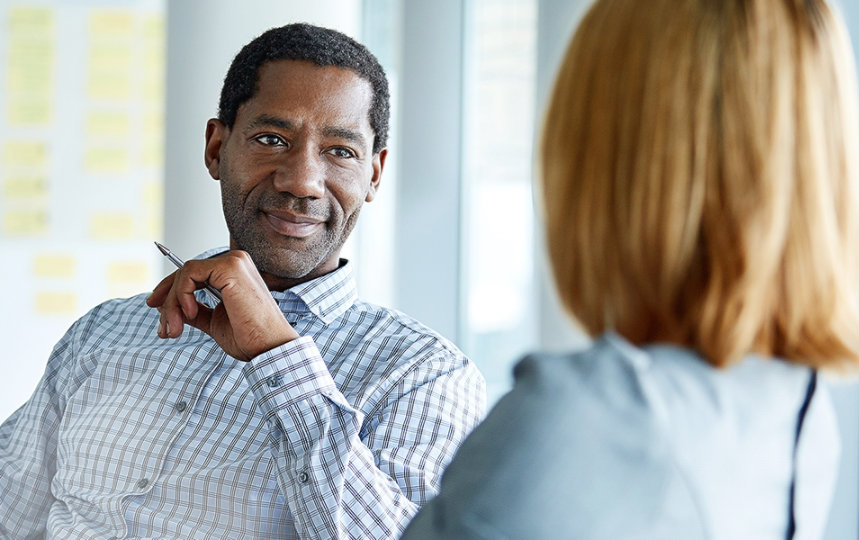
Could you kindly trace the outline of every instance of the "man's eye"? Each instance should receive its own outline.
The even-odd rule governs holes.
[[[351,150],[347,148],[341,147],[335,147],[331,149],[330,148],[329,153],[335,156],[335,157],[347,159],[356,157],[355,153]]]
[[[279,136],[272,134],[264,134],[256,137],[255,140],[260,143],[267,146],[271,146],[286,145],[284,139]]]

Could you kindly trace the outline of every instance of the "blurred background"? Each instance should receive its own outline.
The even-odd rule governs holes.
[[[202,165],[205,121],[216,115],[219,87],[230,61],[241,46],[269,27],[301,21],[339,29],[366,44],[383,63],[391,83],[393,112],[390,152],[378,198],[363,210],[360,223],[346,247],[346,256],[355,262],[360,293],[365,300],[401,309],[455,341],[478,365],[487,378],[490,404],[511,387],[510,367],[528,350],[569,350],[587,342],[561,315],[546,269],[532,194],[534,138],[558,61],[587,0],[281,0],[277,2],[205,0],[0,0],[0,284],[0,369],[0,419],[5,418],[29,397],[57,340],[74,320],[103,300],[148,291],[171,270],[151,242],[162,241],[184,259],[228,242],[216,186]],[[844,445],[841,476],[827,539],[859,539],[859,396],[853,383],[841,383],[834,389]],[[859,48],[859,0],[836,0]]]

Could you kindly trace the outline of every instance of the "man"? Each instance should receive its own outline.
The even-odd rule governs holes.
[[[106,302],[76,322],[56,347],[33,397],[0,427],[0,538],[56,537],[261,538],[388,538],[397,536],[420,505],[436,492],[442,467],[483,414],[484,382],[472,364],[450,343],[403,314],[358,301],[349,263],[339,258],[340,249],[355,224],[362,204],[375,198],[387,154],[388,90],[383,70],[367,49],[340,33],[302,24],[269,30],[245,47],[233,61],[224,83],[218,116],[206,126],[205,162],[210,175],[220,183],[231,249],[208,252],[160,282],[150,295]],[[209,286],[221,292],[220,302],[201,289]]]

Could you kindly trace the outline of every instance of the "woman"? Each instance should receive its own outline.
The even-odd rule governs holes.
[[[515,367],[516,385],[466,441],[444,475],[439,495],[420,511],[403,538],[516,538],[815,539],[823,535],[837,468],[838,436],[827,386],[816,379],[817,369],[849,371],[859,362],[857,300],[857,100],[853,60],[844,25],[824,0],[598,0],[584,17],[565,55],[545,120],[540,158],[541,194],[549,253],[559,294],[567,310],[595,340],[587,350],[564,355],[533,355]]]

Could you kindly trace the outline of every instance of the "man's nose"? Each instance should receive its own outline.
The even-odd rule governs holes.
[[[310,147],[297,147],[288,152],[279,165],[275,174],[274,186],[277,190],[287,192],[298,198],[323,198],[325,190],[325,170],[324,157]]]

